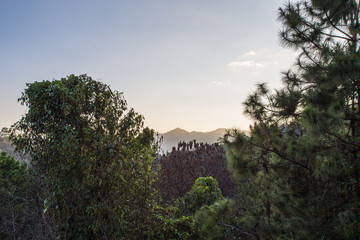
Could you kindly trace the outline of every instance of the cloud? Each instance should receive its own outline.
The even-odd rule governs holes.
[[[251,50],[251,51],[248,52],[242,55],[242,57],[255,56],[255,52]]]
[[[231,81],[227,80],[228,81],[212,81],[211,84],[217,86],[223,86],[227,85],[227,86],[232,84]]]
[[[233,68],[254,67],[264,67],[264,65],[260,63],[253,61],[233,61],[228,64],[228,67]]]

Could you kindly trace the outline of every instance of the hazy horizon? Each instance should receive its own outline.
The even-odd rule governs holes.
[[[247,130],[251,121],[243,114],[242,102],[255,88],[255,83],[268,82],[271,88],[279,87],[281,83],[281,71],[287,70],[295,60],[295,52],[280,47],[278,33],[281,26],[277,20],[277,9],[286,2],[282,0],[266,1],[255,0],[251,1],[204,1],[168,1],[160,0],[110,1],[80,0],[75,2],[67,0],[59,2],[37,0],[33,1],[4,1],[0,10],[0,52],[1,89],[0,94],[0,127],[8,127],[19,119],[26,109],[16,102],[28,83],[37,81],[57,79],[73,74],[77,75],[86,73],[94,79],[110,85],[111,89],[123,92],[128,105],[144,116],[146,125],[162,133],[178,128],[193,131],[207,132],[220,128],[236,128]]]
[[[228,129],[226,128],[218,128],[207,131],[206,131],[190,130],[189,132],[189,130],[177,127],[176,128],[168,130],[169,131],[164,132],[160,132],[161,134],[166,133],[179,129],[179,130],[183,130],[189,133],[196,132],[206,133],[211,132],[222,129]]]

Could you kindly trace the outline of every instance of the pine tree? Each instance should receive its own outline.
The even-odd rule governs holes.
[[[256,91],[248,97],[244,104],[246,113],[255,120],[249,136],[232,131],[225,140],[230,167],[239,186],[239,193],[237,201],[242,210],[241,217],[244,226],[251,229],[259,239],[360,239],[360,114],[359,109],[360,79],[359,36],[360,32],[359,3],[352,0],[314,0],[288,3],[279,9],[279,19],[284,26],[280,34],[284,46],[293,48],[299,52],[296,66],[284,74],[282,88],[272,92],[263,84],[259,84]]]

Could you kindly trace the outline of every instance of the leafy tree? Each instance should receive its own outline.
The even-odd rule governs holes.
[[[283,29],[280,33],[283,45],[300,51],[296,68],[284,73],[284,87],[272,93],[264,84],[259,84],[257,90],[245,100],[245,112],[255,120],[250,137],[232,130],[225,140],[230,167],[238,185],[239,194],[236,200],[239,207],[239,216],[244,228],[251,229],[253,235],[260,239],[360,239],[360,149],[359,74],[360,70],[359,45],[359,3],[352,0],[318,0],[308,1],[304,0],[293,3],[288,3],[279,9],[279,18],[283,25]]]
[[[212,177],[199,177],[195,182],[190,191],[186,193],[183,197],[179,198],[175,201],[173,212],[173,216],[181,221],[183,226],[182,227],[183,231],[189,234],[190,239],[198,239],[199,237],[197,231],[192,227],[194,215],[195,215],[196,211],[200,210],[202,206],[207,206],[212,204],[216,201],[223,199],[221,192],[218,186],[218,182]]]
[[[215,239],[219,240],[226,239],[256,239],[256,236],[243,227],[244,224],[242,224],[237,216],[238,212],[233,210],[237,208],[234,206],[235,202],[229,199],[225,199],[217,201],[211,205],[207,205],[203,206],[200,210],[195,213],[194,220],[192,226],[199,233],[200,239]]]
[[[147,232],[147,239],[168,240],[168,239],[187,240],[193,239],[194,240],[198,239],[198,235],[195,231],[191,229],[192,216],[187,216],[175,217],[174,213],[175,209],[173,206],[171,206],[164,209],[160,207],[156,210],[157,213],[153,215],[154,217],[153,223],[151,231]]]
[[[111,90],[108,86],[85,75],[76,76],[71,75],[60,80],[36,82],[28,84],[19,101],[28,107],[28,112],[16,123],[11,127],[11,139],[16,146],[17,150],[31,157],[31,163],[35,172],[42,178],[46,193],[44,212],[55,217],[61,239],[143,239],[143,234],[149,226],[148,220],[152,204],[151,199],[154,192],[152,185],[154,174],[151,167],[154,155],[153,136],[153,131],[147,128],[143,128],[143,117],[128,107],[121,93]]]
[[[167,206],[167,208],[159,208],[155,216],[156,220],[154,226],[154,228],[149,237],[149,239],[199,239],[199,236],[196,228],[192,226],[195,213],[202,207],[210,205],[219,200],[223,199],[223,197],[217,183],[216,179],[209,177],[199,177],[192,186],[191,190],[182,197],[177,199],[173,205]]]
[[[192,215],[204,205],[210,205],[216,201],[223,198],[221,191],[218,186],[218,182],[212,177],[199,177],[195,182],[190,191],[185,194],[184,196],[176,200],[175,204],[176,210],[176,215],[181,216],[188,216]]]

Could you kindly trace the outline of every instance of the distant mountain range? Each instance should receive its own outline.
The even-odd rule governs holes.
[[[170,152],[174,146],[177,146],[180,141],[184,141],[188,142],[194,140],[198,141],[196,142],[213,143],[218,142],[220,138],[222,138],[226,133],[226,129],[222,128],[217,129],[209,132],[203,132],[193,131],[189,132],[179,128],[177,128],[167,132],[159,135],[163,136],[163,141],[161,145],[161,149],[165,152],[168,151]],[[10,142],[0,139],[0,153],[2,149],[7,152],[12,156],[19,160],[28,162],[28,159],[24,159],[18,154],[14,152],[14,146],[11,146]]]
[[[220,128],[210,132],[199,132],[195,131],[189,132],[185,130],[178,128],[177,128],[163,134],[159,134],[163,136],[163,141],[161,147],[163,151],[171,151],[173,146],[177,146],[177,145],[180,141],[184,141],[188,142],[194,140],[198,141],[196,142],[201,142],[212,143],[216,142],[225,135],[226,131],[226,129],[222,128]]]

